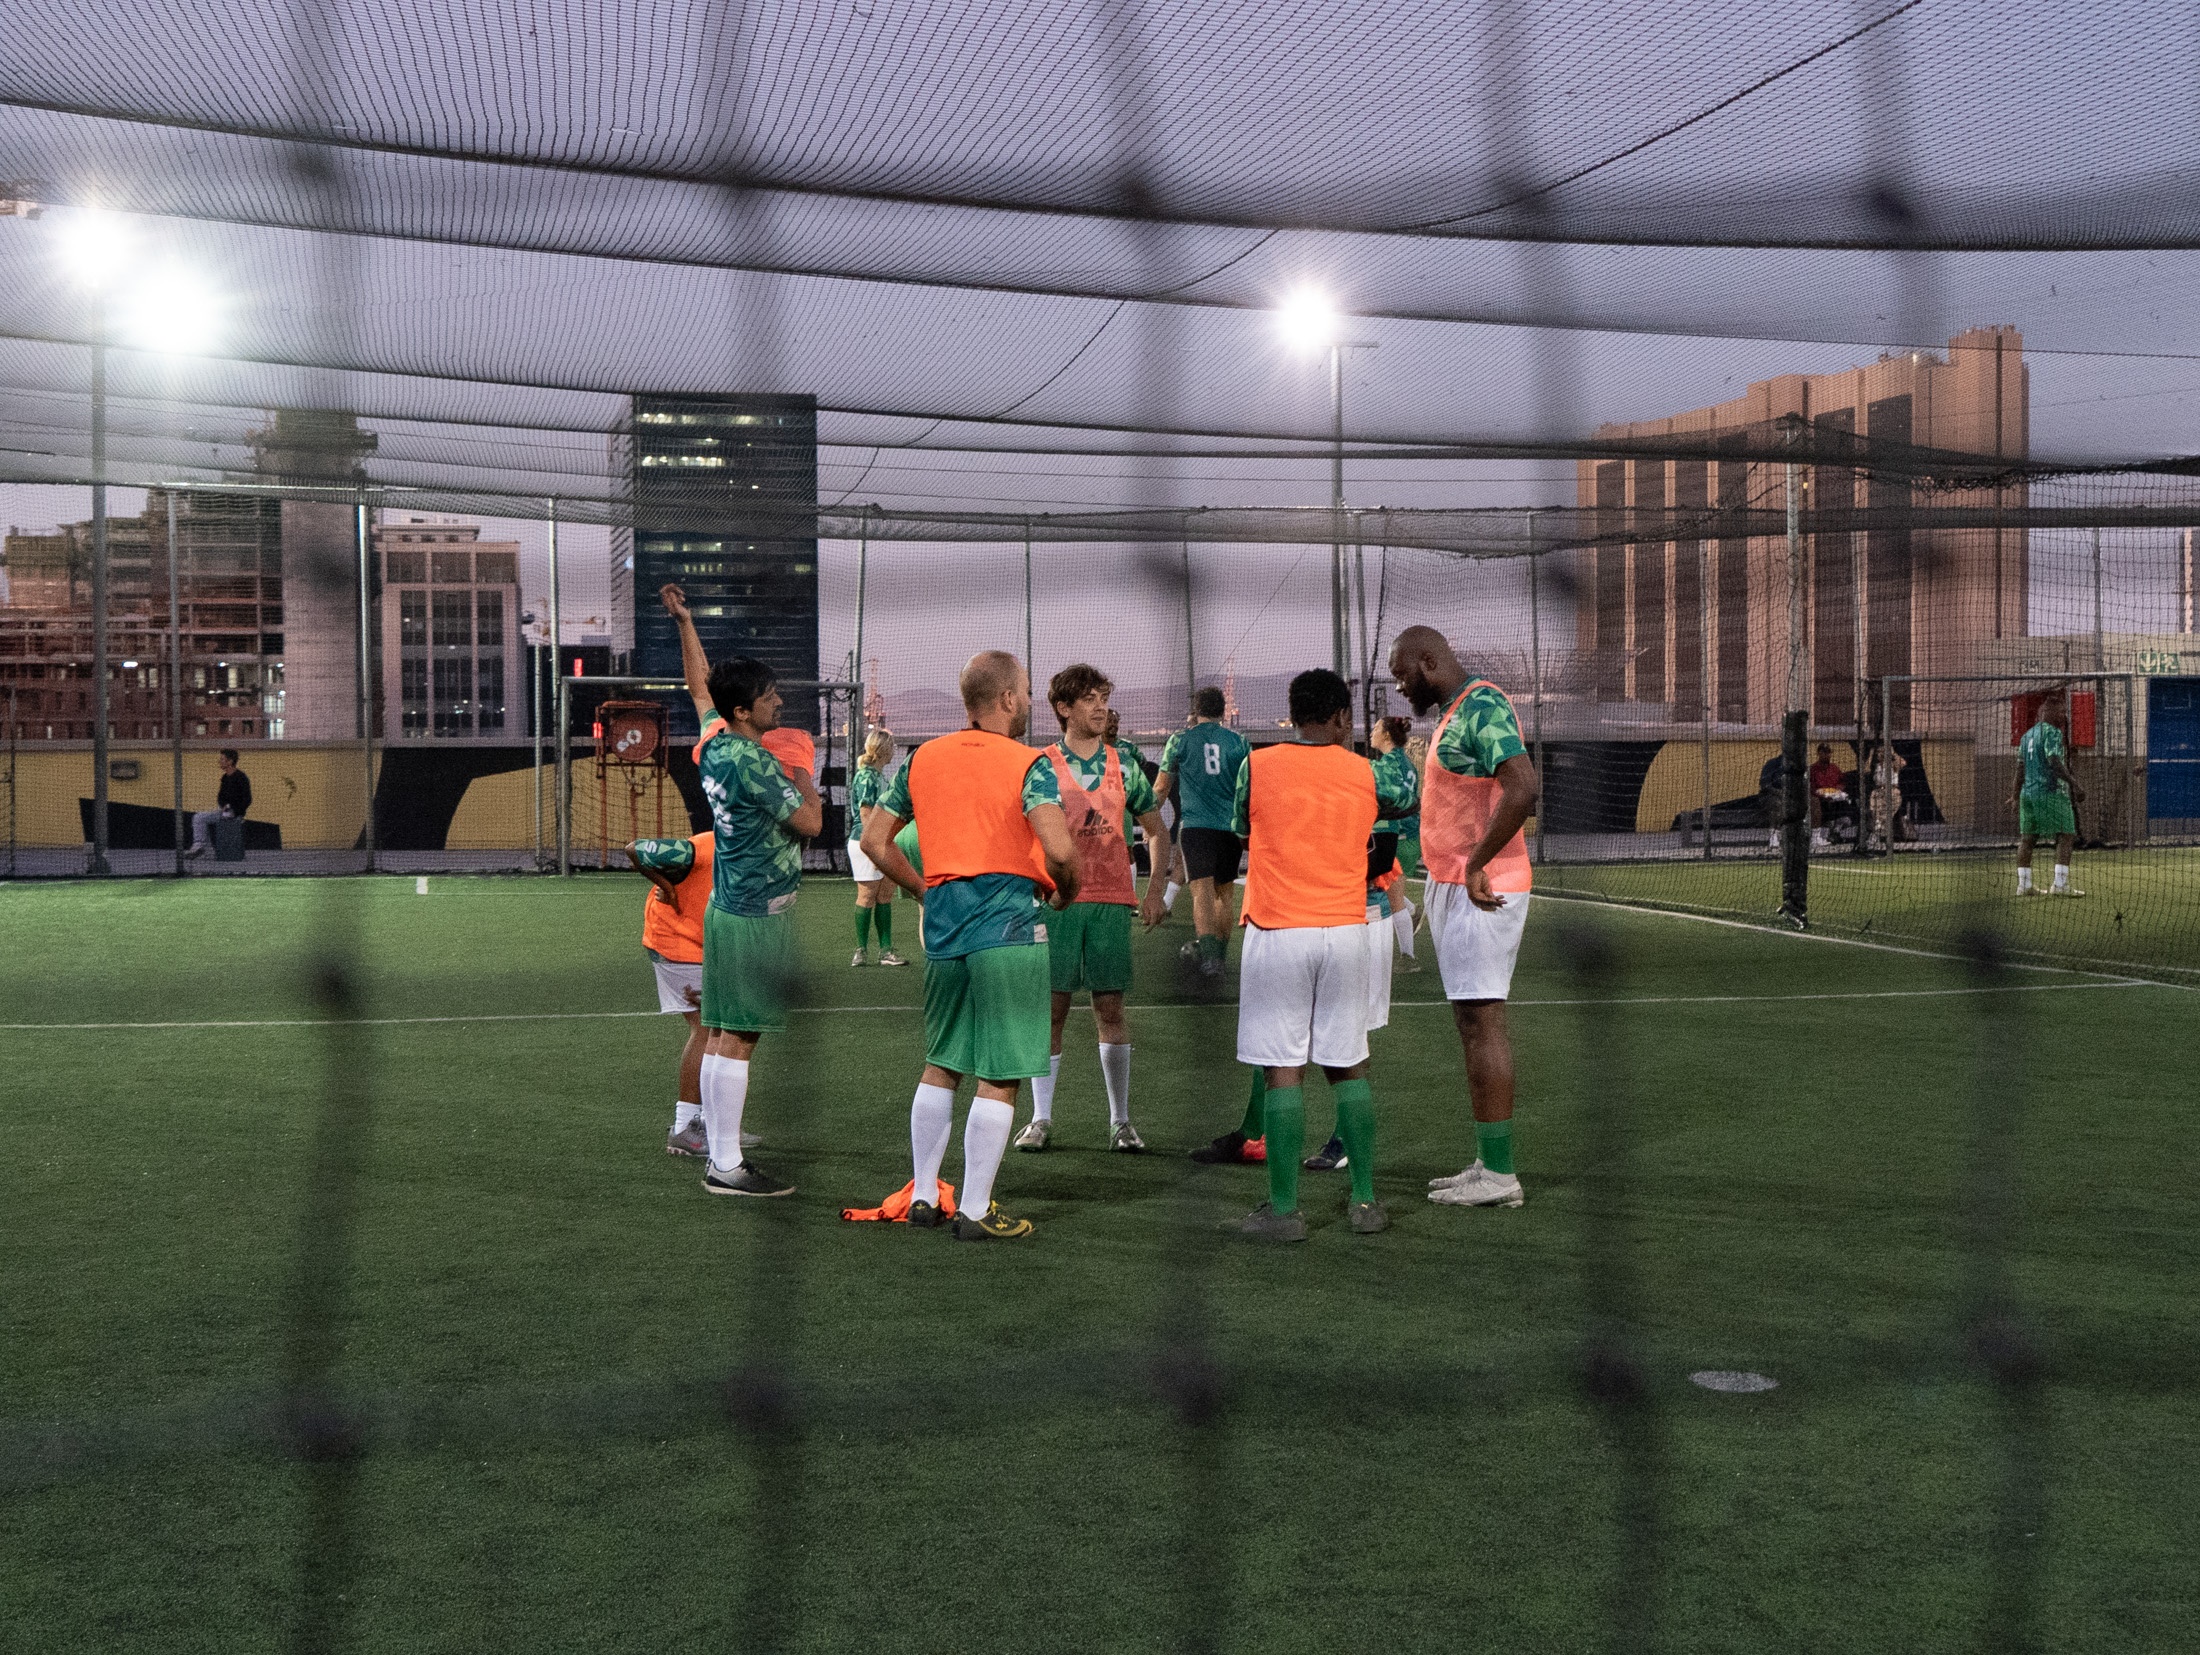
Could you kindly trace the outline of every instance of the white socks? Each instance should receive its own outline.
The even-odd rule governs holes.
[[[729,1173],[743,1165],[741,1146],[741,1125],[750,1072],[749,1061],[706,1054],[701,1063],[701,1108],[709,1149],[709,1164],[713,1170]]]
[[[1114,1044],[1102,1042],[1097,1048],[1107,1094],[1111,1126],[1126,1124],[1129,1119],[1129,1089],[1132,1046],[1127,1043]],[[1049,1104],[1051,1108],[1051,1085]]]
[[[1173,910],[1173,904],[1181,890],[1181,886],[1173,881],[1167,881],[1165,885],[1163,899],[1165,913]]]
[[[2033,889],[2033,880],[2032,869],[2028,866],[2020,866],[2017,871],[2017,888],[2020,894]]]
[[[1016,1117],[1013,1103],[977,1096],[969,1108],[964,1137],[964,1186],[958,1202],[958,1211],[982,1218],[991,1204],[993,1183]],[[952,1095],[942,1093],[947,1099],[946,1107],[951,1109]],[[935,1177],[938,1161],[934,1156]]]
[[[2069,865],[2065,863],[2057,863],[2054,868],[2052,888],[2060,890],[2068,888],[2069,880]]]
[[[673,1132],[683,1131],[700,1116],[702,1111],[700,1103],[676,1100]]]
[[[1050,1056],[1049,1069],[1045,1077],[1033,1077],[1031,1083],[1034,1102],[1034,1120],[1051,1121],[1054,1098],[1062,1056],[1056,1052]]]
[[[1401,890],[1398,897],[1398,904],[1391,917],[1391,921],[1399,951],[1409,959],[1416,957],[1414,939],[1416,912],[1409,899],[1405,898]]]
[[[952,1131],[954,1092],[948,1088],[919,1083],[911,1106],[910,1131],[914,1170],[913,1200],[922,1200],[937,1206],[939,1173]]]

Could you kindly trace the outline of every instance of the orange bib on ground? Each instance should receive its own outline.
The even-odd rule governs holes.
[[[840,1216],[844,1221],[906,1223],[915,1185],[912,1179],[877,1207],[865,1208],[843,1208]],[[952,1217],[956,1211],[954,1187],[943,1179],[938,1182],[938,1209],[943,1216]]]
[[[1059,742],[1044,749],[1056,773],[1070,835],[1077,852],[1081,877],[1077,900],[1082,902],[1136,906],[1130,851],[1121,826],[1127,803],[1127,789],[1118,752],[1112,744],[1103,744],[1105,771],[1099,784],[1088,792],[1069,763]]]
[[[991,873],[1033,878],[1045,893],[1054,890],[1039,843],[1023,812],[1023,779],[1038,753],[1010,737],[972,728],[920,744],[909,761],[908,785],[914,819],[918,825],[927,887]]]
[[[691,837],[696,859],[685,877],[674,888],[672,900],[667,901],[661,887],[651,886],[645,902],[643,937],[644,946],[669,961],[699,965],[703,959],[704,915],[713,891],[715,836],[708,832]]]
[[[1468,861],[1484,834],[1502,796],[1502,784],[1494,777],[1468,777],[1446,770],[1436,757],[1437,747],[1466,696],[1477,688],[1497,686],[1478,679],[1465,686],[1441,719],[1431,740],[1423,784],[1421,811],[1421,854],[1428,881],[1465,885]],[[1523,832],[1518,830],[1486,867],[1493,892],[1522,894],[1532,889],[1532,874]]]
[[[1367,843],[1378,815],[1375,777],[1370,762],[1340,745],[1283,744],[1256,749],[1248,760],[1248,852],[1244,921],[1265,929],[1328,927],[1365,923]]]

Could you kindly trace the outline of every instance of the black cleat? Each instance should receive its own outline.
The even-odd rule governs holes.
[[[919,1200],[912,1200],[907,1215],[906,1223],[915,1228],[928,1229],[937,1228],[948,1221],[935,1204]]]
[[[1349,1163],[1341,1137],[1332,1135],[1319,1151],[1303,1160],[1301,1165],[1305,1170],[1320,1171],[1331,1171],[1346,1167]]]
[[[1265,1164],[1265,1139],[1247,1139],[1241,1131],[1234,1130],[1213,1140],[1207,1145],[1190,1152],[1190,1158],[1198,1164]]]
[[[1303,1215],[1296,1211],[1286,1214],[1276,1214],[1270,1202],[1263,1202],[1236,1226],[1240,1234],[1259,1240],[1289,1243],[1307,1240],[1308,1230]]]
[[[782,1182],[751,1163],[744,1162],[740,1167],[722,1175],[714,1165],[709,1169],[702,1183],[706,1193],[713,1195],[762,1197],[768,1198],[788,1196],[794,1192],[794,1186]]]

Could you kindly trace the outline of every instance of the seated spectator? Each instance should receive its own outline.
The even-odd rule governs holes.
[[[1842,768],[1834,759],[1830,745],[1821,743],[1816,750],[1816,760],[1807,771],[1809,791],[1813,849],[1824,849],[1829,845],[1825,829],[1825,812],[1831,803],[1850,803]]]
[[[213,823],[224,818],[242,819],[247,816],[252,799],[252,790],[248,777],[238,766],[239,755],[236,749],[222,749],[219,754],[220,781],[215,809],[192,814],[193,843],[185,855],[194,858],[204,855],[209,848],[209,835]]]

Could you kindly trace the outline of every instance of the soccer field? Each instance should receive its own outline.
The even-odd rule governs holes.
[[[0,1193],[8,1260],[0,1287],[0,1621],[15,1648],[245,1651],[291,1647],[302,1615],[368,1650],[1579,1650],[1611,1646],[1616,1601],[1675,1651],[1974,1650],[2000,1581],[2022,1590],[2040,1648],[2162,1652],[2200,1641],[2200,1157],[2191,1121],[2200,993],[2109,976],[2027,969],[1983,986],[1954,960],[1582,902],[1539,903],[1514,987],[1524,1209],[1437,1209],[1421,1188],[1472,1156],[1458,1049],[1433,971],[1402,977],[1374,1058],[1385,1235],[1346,1231],[1343,1175],[1305,1175],[1308,1245],[1261,1250],[1221,1230],[1265,1193],[1257,1170],[1193,1167],[1182,1152],[1235,1123],[1234,1008],[1177,990],[1185,917],[1140,942],[1133,1113],[1153,1153],[1110,1157],[1089,1018],[1072,1016],[1052,1152],[1007,1158],[998,1195],[1039,1230],[1013,1247],[838,1220],[907,1179],[907,1104],[921,1056],[921,971],[850,970],[849,886],[813,880],[800,905],[811,1004],[759,1055],[748,1120],[800,1193],[777,1204],[706,1200],[696,1163],[663,1155],[677,1043],[638,946],[638,879],[144,882],[0,887]],[[1966,1354],[1976,1272],[2002,1255],[1967,1225],[1983,1052],[2021,1187],[2005,1258],[2016,1307],[2046,1363],[2031,1404],[2007,1406]],[[284,1457],[268,1409],[314,1332],[300,1317],[301,1236],[341,1288],[335,1373],[364,1453],[334,1468]],[[1640,1409],[1603,1409],[1578,1378],[1596,1306],[1631,1313],[1646,1388]],[[1186,1424],[1156,1353],[1200,1335],[1223,1387],[1212,1421]],[[784,1361],[796,1430],[757,1437],[730,1375]],[[358,1027],[322,1027],[315,960],[354,960]],[[349,1181],[311,1177],[329,1092],[355,1101],[331,1144]],[[1706,1368],[1765,1373],[1776,1390],[1719,1395],[1688,1381]],[[1309,1146],[1326,1133],[1329,1099],[1312,1083]]]

